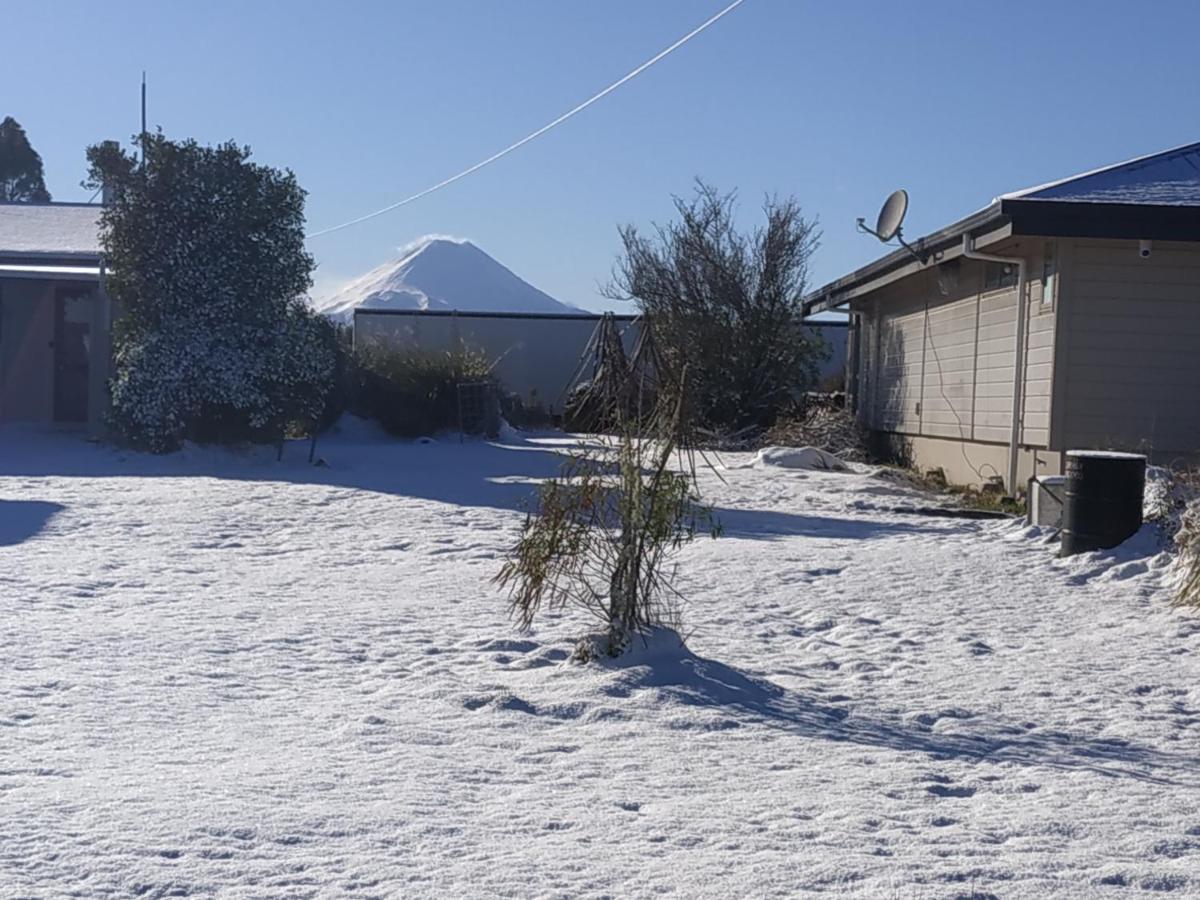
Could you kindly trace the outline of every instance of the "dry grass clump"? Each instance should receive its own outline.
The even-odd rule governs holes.
[[[1200,501],[1193,501],[1184,511],[1180,518],[1180,526],[1175,536],[1175,545],[1178,556],[1176,564],[1177,576],[1175,601],[1179,605],[1200,608]]]
[[[1152,467],[1147,471],[1145,518],[1158,523],[1165,542],[1173,541],[1176,558],[1175,602],[1179,605],[1200,608],[1200,471],[1189,465],[1169,469]]]
[[[802,415],[781,420],[763,434],[759,442],[761,446],[815,447],[830,453],[847,462],[864,462],[869,459],[868,434],[853,413],[834,403],[809,401]]]

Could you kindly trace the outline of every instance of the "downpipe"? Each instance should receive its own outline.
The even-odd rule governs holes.
[[[1020,431],[1024,381],[1026,320],[1027,316],[1026,295],[1027,264],[1023,257],[1008,257],[980,252],[974,249],[974,238],[969,234],[963,234],[962,253],[964,258],[1017,266],[1017,322],[1014,352],[1014,373],[1012,397],[1012,410],[1006,487],[1011,497],[1016,498],[1016,493]]]

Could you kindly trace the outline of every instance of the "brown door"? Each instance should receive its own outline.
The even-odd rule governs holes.
[[[61,287],[56,290],[55,332],[54,343],[54,417],[56,422],[79,423],[88,420],[88,390],[89,354],[91,343],[90,327],[93,299],[91,290],[69,287]]]

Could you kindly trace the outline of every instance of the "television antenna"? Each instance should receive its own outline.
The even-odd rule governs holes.
[[[871,234],[883,243],[888,244],[894,239],[917,260],[925,265],[930,255],[919,245],[914,247],[905,241],[902,234],[902,226],[908,207],[908,195],[905,190],[900,189],[891,193],[883,205],[878,216],[874,230],[865,224],[865,219],[861,217],[856,220],[856,227],[860,232]]]

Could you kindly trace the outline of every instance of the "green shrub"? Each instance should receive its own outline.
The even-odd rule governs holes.
[[[324,319],[327,323],[326,340],[333,354],[332,374],[322,410],[317,420],[316,429],[318,433],[323,432],[334,424],[352,406],[357,384],[359,363],[354,353],[352,327]]]
[[[472,350],[441,352],[391,348],[380,344],[368,344],[357,349],[353,361],[351,411],[376,421],[390,434],[405,437],[416,437],[459,427],[458,389],[459,384],[494,381],[489,361],[482,353]]]

